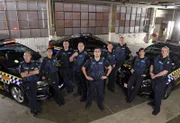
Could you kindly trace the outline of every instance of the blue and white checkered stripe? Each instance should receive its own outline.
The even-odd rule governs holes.
[[[0,71],[0,81],[1,81],[7,84],[14,84],[18,85],[22,84],[22,79],[20,78],[7,73]],[[3,76],[7,76],[5,77],[10,78],[8,80],[1,77]]]
[[[175,80],[180,77],[180,68],[172,72],[168,75],[168,81],[165,83],[168,84],[173,80]],[[178,75],[175,76],[175,74],[177,74],[178,72]]]

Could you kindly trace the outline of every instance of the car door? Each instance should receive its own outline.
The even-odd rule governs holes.
[[[173,79],[175,83],[175,85],[180,85],[180,55],[172,52],[170,52],[170,57],[172,61],[172,70],[170,74],[171,76],[169,77],[173,77]]]

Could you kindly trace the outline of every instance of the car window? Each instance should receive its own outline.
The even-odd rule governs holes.
[[[5,51],[1,50],[0,51],[0,70],[3,70],[4,72],[5,67],[4,62],[5,64]]]
[[[38,53],[27,47],[23,45],[18,45],[14,47],[15,51],[16,52],[20,54],[22,58],[24,53],[24,52],[28,51],[31,52],[32,58],[34,60],[39,59],[41,57]]]
[[[79,42],[83,42],[85,45],[86,39],[83,37],[77,37],[79,38],[74,38],[70,39],[69,44],[70,42],[70,47],[75,50],[75,48],[76,50]]]

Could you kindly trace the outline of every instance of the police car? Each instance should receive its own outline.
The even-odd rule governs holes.
[[[19,103],[24,103],[26,99],[26,96],[23,89],[22,84],[22,80],[20,76],[18,68],[21,61],[23,61],[23,55],[25,51],[30,51],[32,55],[32,60],[37,61],[35,62],[39,65],[40,64],[39,59],[42,57],[38,53],[27,47],[19,43],[15,43],[17,42],[15,40],[7,39],[3,39],[1,40],[0,41],[0,89],[10,93],[14,100],[15,100]],[[38,85],[37,98],[40,100],[48,98],[50,96],[48,83],[44,81],[38,81],[37,84]]]
[[[70,36],[65,37],[59,40],[52,40],[49,42],[49,46],[53,48],[54,48],[54,54],[56,54],[59,50],[63,48],[63,41],[69,41],[70,47],[71,48],[75,51],[77,51],[77,46],[79,42],[83,42],[85,45],[85,50],[91,55],[93,55],[94,49],[96,47],[100,47],[102,49],[102,53],[104,53],[108,50],[106,50],[106,45],[107,47],[108,42],[90,33],[86,33],[88,34],[77,34]]]
[[[169,54],[172,61],[172,68],[170,72],[168,74],[168,78],[166,81],[166,86],[163,98],[166,99],[168,98],[171,93],[172,90],[178,85],[180,85],[180,46],[179,44],[169,43],[157,43],[151,45],[145,49],[146,54],[146,57],[148,57],[150,61],[153,61],[156,56],[161,55],[161,48],[164,46],[168,46],[170,49],[170,54]],[[130,70],[132,67],[131,60],[126,60],[121,68],[119,69],[117,82],[122,86],[125,88],[127,88],[129,77],[131,74]],[[152,84],[150,75],[148,74],[150,72],[148,72],[142,75],[144,78],[144,79],[141,85],[139,92],[140,95],[151,95],[152,93]]]

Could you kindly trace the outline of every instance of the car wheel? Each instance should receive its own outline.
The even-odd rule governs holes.
[[[14,100],[21,104],[25,102],[25,95],[21,89],[20,87],[16,86],[12,86],[10,90],[10,92]]]
[[[166,86],[164,93],[163,99],[167,99],[171,93],[173,89],[173,84],[171,82],[170,84]]]

